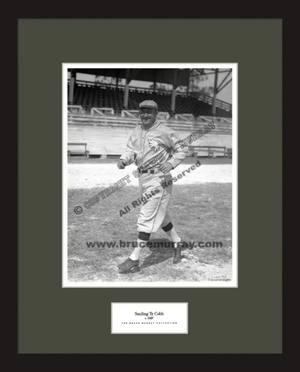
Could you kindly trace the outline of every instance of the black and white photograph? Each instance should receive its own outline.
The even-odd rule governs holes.
[[[63,206],[62,210],[63,224],[62,273],[63,287],[233,287],[238,288],[237,203],[237,168],[238,160],[237,131],[238,93],[237,89],[238,63],[212,63],[62,63],[62,85],[63,183],[62,188]]]

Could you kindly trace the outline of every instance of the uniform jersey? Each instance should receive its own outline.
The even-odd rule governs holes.
[[[177,167],[187,155],[187,147],[181,147],[181,140],[177,133],[164,125],[163,122],[156,121],[150,129],[144,128],[142,124],[136,126],[131,135],[127,144],[127,151],[119,158],[125,161],[126,165],[130,165],[134,162],[140,170],[145,170],[157,168],[164,163],[167,162],[171,163],[173,169]]]

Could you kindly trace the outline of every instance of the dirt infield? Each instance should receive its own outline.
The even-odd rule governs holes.
[[[68,188],[71,189],[92,189],[90,188],[109,186],[125,176],[130,175],[131,182],[127,185],[138,186],[138,180],[131,174],[136,168],[135,164],[130,166],[123,170],[119,170],[115,164],[68,164]],[[202,164],[199,168],[189,173],[177,182],[181,185],[188,184],[219,183],[232,183],[232,164]],[[171,174],[175,176],[190,167],[190,164],[180,164]]]

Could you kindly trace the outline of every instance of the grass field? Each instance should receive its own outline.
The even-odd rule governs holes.
[[[113,242],[117,245],[121,241],[135,242],[137,237],[137,219],[140,208],[131,208],[130,212],[121,217],[119,211],[129,205],[139,197],[138,187],[126,186],[87,210],[84,208],[82,215],[75,215],[74,210],[75,205],[80,205],[105,188],[79,189],[68,189],[68,280],[74,282],[192,282],[212,280],[231,280],[232,270],[232,183],[209,183],[193,185],[177,185],[173,187],[173,193],[170,211],[175,228],[183,240],[191,242],[222,242],[222,248],[204,248],[184,249],[182,253],[183,259],[181,263],[173,265],[172,260],[173,250],[169,245],[168,236],[161,229],[151,235],[150,242],[165,242],[165,247],[157,247],[143,248],[141,256],[141,271],[133,274],[118,274],[117,265],[125,260],[131,253],[132,247],[109,247],[87,246],[87,242]]]

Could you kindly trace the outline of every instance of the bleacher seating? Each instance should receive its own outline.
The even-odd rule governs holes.
[[[156,100],[160,112],[164,112],[164,125],[176,130],[182,139],[186,138],[192,133],[200,129],[213,119],[215,125],[215,129],[194,141],[191,145],[205,147],[204,154],[208,152],[207,148],[213,147],[232,148],[232,123],[230,105],[223,102],[221,107],[216,106],[216,117],[212,117],[212,97],[196,97],[177,93],[176,98],[175,112],[171,112],[171,92],[161,91],[154,92],[150,89],[130,88],[128,106],[125,115],[123,106],[124,94],[124,87],[102,86],[91,83],[78,81],[74,87],[73,106],[69,106],[68,113],[68,143],[78,144],[82,143],[86,144],[90,155],[119,155],[125,151],[128,138],[133,129],[137,124],[139,120],[133,110],[137,110],[140,102],[149,99]],[[108,112],[106,108],[112,108],[115,112]]]
[[[68,114],[68,142],[75,143],[87,143],[87,148],[90,155],[119,155],[125,151],[127,141],[133,129],[138,124],[138,119],[133,117],[117,117],[109,115],[105,116],[82,115]],[[220,146],[232,148],[232,123],[230,119],[224,118],[214,118],[215,128],[209,133],[193,142],[193,146]],[[197,120],[189,121],[169,119],[164,122],[165,125],[177,131],[181,139],[187,138],[192,133],[202,128],[213,118],[209,117],[199,117]]]
[[[146,90],[130,88],[128,105],[127,110],[136,110],[141,101],[150,99],[156,101],[160,111],[168,112],[172,115],[179,114],[190,113],[197,117],[201,115],[212,115],[212,105],[195,97],[188,96],[177,93],[176,98],[175,113],[171,113],[171,92],[153,92],[150,90]],[[124,88],[119,88],[80,83],[75,83],[74,92],[73,104],[82,106],[84,110],[89,110],[93,107],[110,107],[114,109],[116,114],[120,115],[123,108]],[[232,113],[218,107],[216,109],[216,116],[221,117],[231,117]]]

